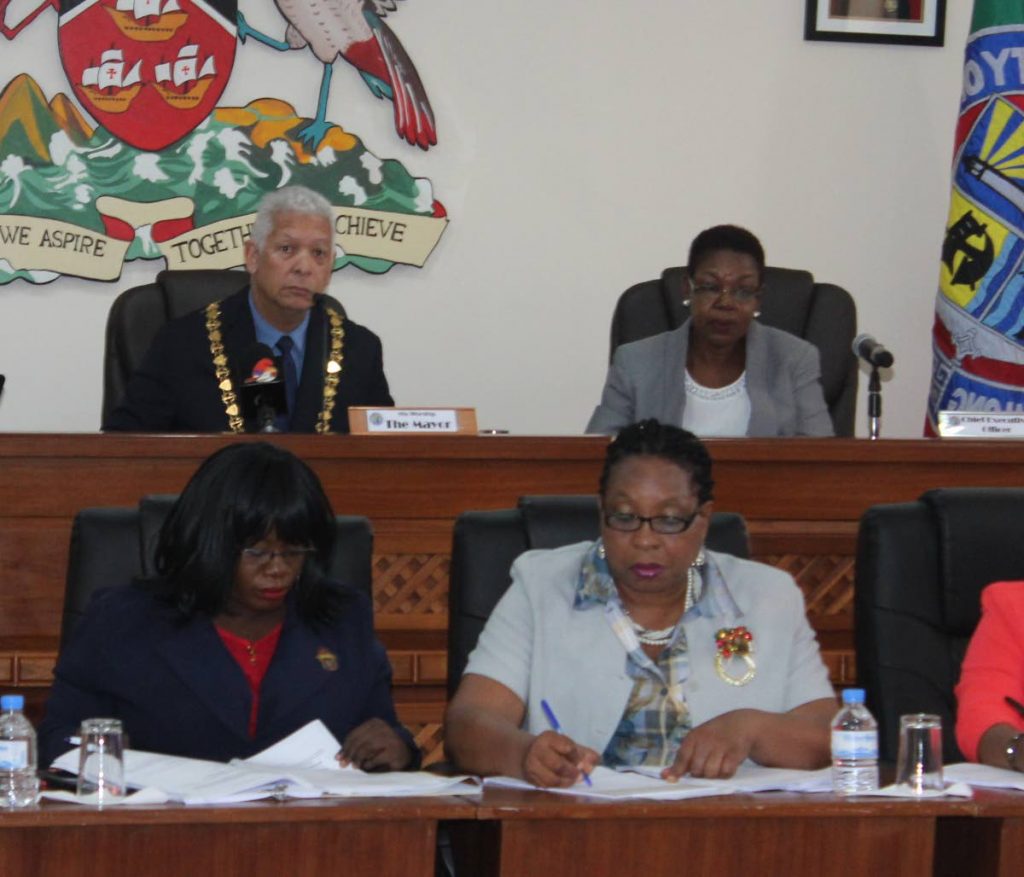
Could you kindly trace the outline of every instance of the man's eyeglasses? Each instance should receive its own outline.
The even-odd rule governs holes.
[[[623,532],[634,532],[639,530],[644,523],[648,524],[653,532],[663,535],[678,535],[689,529],[699,513],[699,509],[688,517],[665,515],[647,517],[625,512],[609,512],[604,515],[604,523],[611,529]]]
[[[293,566],[301,564],[307,556],[315,553],[315,549],[311,547],[290,547],[280,550],[274,550],[252,547],[242,548],[242,558],[253,565],[262,565],[270,563],[275,557],[279,557],[287,564]]]
[[[692,287],[691,291],[693,295],[709,299],[717,299],[725,294],[732,297],[734,301],[741,303],[749,303],[758,297],[763,292],[763,287],[747,287],[731,288],[712,283],[703,283]]]

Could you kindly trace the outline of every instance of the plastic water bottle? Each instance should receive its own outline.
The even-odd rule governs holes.
[[[35,802],[39,788],[37,772],[37,740],[35,730],[23,713],[24,697],[20,695],[5,695],[0,698],[0,775],[0,807],[15,808],[30,806]]]
[[[840,795],[853,795],[877,789],[879,784],[878,761],[878,738],[877,723],[864,704],[865,694],[864,689],[845,689],[842,696],[843,705],[833,721],[831,735],[833,791]]]

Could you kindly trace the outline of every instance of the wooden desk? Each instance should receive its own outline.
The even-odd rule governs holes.
[[[974,800],[920,801],[873,799],[841,800],[829,795],[758,794],[668,802],[601,802],[579,797],[488,788],[480,799],[443,798],[294,801],[194,808],[163,806],[97,810],[45,802],[40,809],[0,813],[0,874],[12,877],[179,877],[183,875],[279,875],[313,877],[339,873],[359,877],[433,877],[438,824],[443,823],[459,854],[459,877],[591,877],[612,873],[626,877],[748,877],[758,875],[892,874],[901,877],[1009,877],[1020,874],[1024,842],[1024,794],[979,789]]]
[[[976,789],[974,794],[975,818],[953,818],[941,820],[936,845],[936,877],[961,877],[965,875],[990,875],[994,877],[1019,877],[1024,871],[1024,793],[1007,790],[987,789]]]
[[[437,821],[474,818],[474,805],[455,798],[399,798],[344,801],[298,801],[195,808],[177,806],[119,807],[99,811],[78,806],[46,803],[36,810],[0,811],[0,874],[10,877],[203,877],[221,875],[308,877],[343,874],[355,877],[434,877]]]
[[[924,877],[933,873],[937,825],[941,819],[959,819],[980,828],[972,801],[917,802],[880,799],[843,800],[829,795],[802,795],[783,793],[740,795],[672,802],[598,802],[576,797],[509,790],[487,789],[478,808],[481,825],[460,823],[452,827],[460,851],[470,862],[465,872],[476,877],[521,877],[539,873],[570,877],[587,877],[612,873],[626,877],[745,877],[752,875],[787,875],[791,877],[852,874]]]
[[[464,510],[512,507],[521,494],[594,492],[607,440],[601,437],[457,436],[290,436],[273,439],[308,461],[319,474],[338,512],[369,515],[375,527],[374,592],[376,623],[394,667],[398,710],[428,751],[438,748],[445,693],[448,566],[452,522]],[[909,501],[931,487],[1024,484],[1024,442],[918,440],[779,439],[775,440],[711,440],[718,509],[741,512],[748,520],[755,557],[790,571],[801,585],[835,683],[855,682],[852,629],[853,569],[857,521],[872,504]],[[58,636],[71,519],[79,508],[100,505],[134,506],[142,494],[178,492],[203,458],[237,438],[229,436],[35,435],[0,435],[0,687],[22,689],[37,709],[49,684]]]

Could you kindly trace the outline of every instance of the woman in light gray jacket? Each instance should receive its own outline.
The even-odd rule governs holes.
[[[758,239],[745,229],[724,224],[704,231],[692,242],[687,266],[691,317],[677,329],[620,346],[614,354],[600,402],[587,426],[587,433],[614,433],[628,424],[649,417],[684,427],[703,437],[734,436],[832,436],[834,432],[820,381],[820,362],[817,347],[791,334],[755,322],[763,292],[764,252]]]
[[[600,488],[602,524],[600,540],[522,554],[513,565],[511,586],[488,619],[445,718],[445,749],[461,771],[519,777],[541,786],[572,786],[598,765],[655,767],[669,780],[683,776],[730,777],[744,760],[775,767],[819,768],[830,761],[830,723],[837,706],[799,588],[787,572],[703,548],[713,506],[710,456],[702,443],[688,431],[649,420],[625,428],[608,447]]]

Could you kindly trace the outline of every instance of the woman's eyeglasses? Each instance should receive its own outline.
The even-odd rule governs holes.
[[[711,283],[704,283],[692,287],[691,291],[692,295],[710,299],[717,299],[724,295],[730,296],[735,301],[741,303],[749,303],[758,297],[763,292],[763,287],[747,287],[731,288]]]
[[[275,557],[279,557],[286,563],[293,566],[298,565],[309,555],[315,553],[315,549],[311,547],[290,547],[280,550],[274,550],[252,547],[242,548],[242,558],[253,565],[262,565],[270,563]]]
[[[609,512],[604,515],[604,523],[611,529],[623,532],[634,532],[639,530],[644,523],[648,524],[653,532],[664,535],[673,535],[680,534],[689,529],[699,513],[699,509],[688,517],[665,515],[647,517],[625,512]]]

